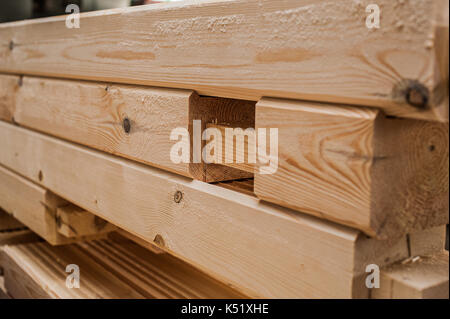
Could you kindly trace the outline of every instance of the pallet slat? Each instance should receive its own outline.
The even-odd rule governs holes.
[[[81,29],[65,28],[65,16],[0,24],[0,72],[39,75],[191,89],[202,95],[217,96],[258,101],[262,96],[343,103],[381,107],[390,115],[448,121],[448,14],[448,1],[438,0],[394,2],[389,0],[381,0],[376,3],[382,8],[382,28],[370,30],[366,25],[366,7],[369,3],[350,0],[312,3],[308,0],[222,0],[208,0],[174,4],[155,5],[81,14]]]

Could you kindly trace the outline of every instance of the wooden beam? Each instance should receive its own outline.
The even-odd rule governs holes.
[[[52,247],[45,243],[5,247],[3,253],[5,284],[7,290],[13,298],[35,298],[94,299],[103,298],[107,299],[178,298],[188,299],[209,298],[234,299],[245,297],[232,289],[168,255],[156,255],[132,243],[119,244],[108,241],[96,241],[80,245],[74,244],[62,247]],[[73,263],[80,268],[80,287],[76,289],[69,289],[66,285],[66,278],[71,273],[66,273],[66,266]]]
[[[438,254],[430,256],[420,257],[408,260],[404,263],[400,263],[381,270],[380,288],[372,290],[372,298],[377,299],[449,299],[449,257],[448,252],[444,251]]]
[[[357,231],[283,208],[260,202],[253,197],[199,181],[192,180],[93,150],[6,123],[0,123],[0,163],[12,169],[55,192],[62,197],[147,241],[152,241],[171,253],[196,266],[224,282],[243,289],[243,293],[249,296],[283,298],[368,297],[368,290],[364,285],[365,268],[367,264],[374,263],[381,265],[408,257],[406,236],[390,241],[380,241],[364,237]]]
[[[205,95],[258,101],[263,96],[382,107],[388,115],[448,121],[448,14],[448,0],[406,1],[398,5],[396,1],[380,0],[376,3],[381,7],[381,27],[369,29],[366,24],[366,7],[371,1],[338,0],[326,2],[312,2],[308,0],[212,0],[180,2],[81,14],[81,29],[67,29],[65,16],[0,24],[0,72],[39,75],[190,89]]]
[[[61,245],[71,243],[78,240],[92,239],[104,235],[101,231],[92,236],[85,236],[81,235],[76,237],[72,236],[68,237],[63,236],[59,231],[61,227],[58,227],[63,221],[57,222],[57,209],[71,204],[50,192],[42,187],[37,185],[13,172],[1,166],[0,167],[0,206],[9,213],[44,239],[53,245]],[[70,226],[72,230],[79,229],[76,223],[74,226]],[[93,218],[87,217],[90,213],[85,212],[84,217],[90,220]],[[64,213],[64,209],[60,211],[60,218]],[[65,221],[65,217],[61,218]]]
[[[199,140],[207,122],[215,120],[225,121],[230,123],[254,125],[254,102],[198,96],[195,92],[189,90],[167,89],[77,81],[59,80],[42,78],[18,77],[13,81],[11,76],[0,75],[0,86],[5,86],[5,91],[8,95],[4,102],[0,104],[0,113],[8,114],[2,119],[24,126],[81,144],[167,170],[188,177],[211,182],[249,177],[248,173],[217,165],[195,164],[193,160],[193,121],[198,120],[202,122]],[[184,129],[191,135],[187,147],[190,154],[190,163],[175,163],[170,159],[171,150],[179,140],[171,141],[171,131],[177,128]],[[13,89],[14,84],[20,81],[20,85]],[[200,140],[200,147],[204,146],[205,142]]]
[[[338,106],[266,98],[258,102],[256,109],[256,128],[278,128],[278,168],[275,174],[255,174],[255,193],[259,198],[360,229],[371,236],[386,238],[416,230],[447,224],[449,203],[449,159],[448,124],[417,120],[391,118],[374,109]]]

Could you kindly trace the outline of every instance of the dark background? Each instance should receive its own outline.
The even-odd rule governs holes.
[[[163,2],[163,0],[158,1],[146,0],[0,0],[0,22],[6,22],[27,19],[36,18],[66,14],[65,10],[68,4],[75,4],[79,6],[81,12],[109,9],[119,7],[126,3],[131,6],[154,3]]]

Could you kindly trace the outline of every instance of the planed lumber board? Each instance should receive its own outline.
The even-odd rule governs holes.
[[[67,218],[61,217],[64,212],[60,213],[60,221],[58,223],[57,212],[58,208],[69,205],[65,200],[55,195],[44,188],[5,168],[0,165],[0,206],[38,235],[53,245],[61,245],[80,240],[97,238],[104,235],[97,230],[97,233],[86,236],[81,235],[77,236],[66,237],[60,233],[58,225],[61,225],[62,221],[69,222]],[[76,229],[77,225],[73,225],[72,230]]]
[[[306,102],[265,98],[258,102],[256,108],[256,128],[278,128],[278,168],[274,174],[255,174],[255,193],[259,198],[360,229],[371,236],[386,238],[448,223],[449,196],[449,158],[448,123],[442,123],[418,120],[391,118],[374,109],[328,105]]]
[[[366,265],[373,263],[381,265],[408,257],[406,236],[391,241],[383,241],[367,238],[355,230],[283,208],[261,202],[253,197],[216,186],[189,179],[80,146],[6,123],[0,123],[0,148],[5,151],[0,154],[0,163],[14,170],[87,210],[147,241],[153,241],[164,249],[225,282],[239,288],[246,287],[241,291],[250,297],[285,298],[335,298],[368,297],[368,290],[363,286]],[[39,180],[39,170],[43,174]]]
[[[418,259],[390,266],[381,270],[380,288],[372,290],[372,299],[449,299],[449,256],[447,251],[442,252],[429,256],[424,256]]]
[[[188,90],[171,89],[107,84],[103,83],[27,77],[16,77],[18,83],[17,88],[11,91],[10,96],[0,107],[0,112],[10,114],[5,120],[78,143],[164,169],[185,176],[209,182],[249,177],[248,173],[216,165],[196,164],[193,159],[193,120],[202,121],[202,131],[207,123],[218,119],[239,124],[248,123],[249,127],[254,126],[254,102],[198,96],[195,92]],[[190,160],[186,163],[174,163],[171,159],[171,150],[179,140],[171,140],[171,134],[174,129],[185,129],[190,135],[189,145],[186,146],[190,153]],[[10,86],[11,75],[0,75],[0,85]],[[205,141],[201,141],[200,147],[203,148]]]
[[[269,0],[191,0],[183,3],[154,5],[81,14],[81,29],[65,28],[65,16],[0,24],[0,72],[39,75],[190,89],[200,94],[257,101],[264,96],[343,103],[381,107],[390,115],[448,121],[448,14],[448,0],[402,1],[382,0],[377,2],[381,10],[381,28],[369,29],[366,25],[366,7],[371,1],[336,0],[332,1],[288,0],[273,1]]]

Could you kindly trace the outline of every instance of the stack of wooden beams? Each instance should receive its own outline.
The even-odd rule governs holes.
[[[448,65],[448,0],[377,1],[383,9],[380,29],[368,29],[365,22],[367,1],[251,0],[209,0],[162,4],[82,14],[79,29],[66,28],[65,16],[0,24],[0,207],[24,225],[21,232],[35,233],[47,242],[4,242],[1,261],[7,293],[14,297],[90,298],[202,298],[252,297],[275,298],[448,298],[448,255],[444,250],[445,226],[449,220]],[[230,140],[216,141],[215,162],[195,161],[196,153],[208,144],[208,140],[195,140],[196,132],[214,128],[225,133],[234,128],[277,129],[278,146],[275,153],[248,137],[242,154],[235,150],[231,162],[225,156]],[[82,290],[67,289],[65,267],[73,259],[86,270]],[[170,137],[175,127],[190,134],[178,143],[189,150],[189,162],[174,163],[170,155],[176,141]],[[382,268],[379,289],[366,284],[369,264]],[[148,250],[110,235],[121,231]],[[264,175],[266,163],[276,162],[276,170]],[[259,150],[257,163],[250,162],[252,148]]]

